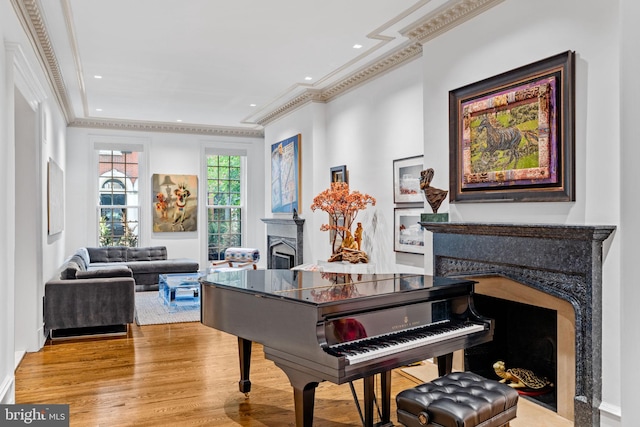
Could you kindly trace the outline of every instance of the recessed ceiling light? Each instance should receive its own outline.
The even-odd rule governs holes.
[[[104,111],[100,108],[96,108],[96,111],[99,112]]]
[[[254,103],[252,103],[248,105],[251,107],[255,107],[258,105]]]
[[[100,75],[94,75],[94,78],[97,79],[102,79],[102,76]]]
[[[309,81],[313,79],[311,76],[307,76],[306,78],[305,76],[305,80]]]
[[[182,122],[182,119],[178,119],[175,121],[179,122]]]
[[[361,44],[356,44],[354,45],[353,46],[354,49],[359,49],[363,47]]]

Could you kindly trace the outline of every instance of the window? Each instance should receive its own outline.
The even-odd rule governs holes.
[[[243,214],[242,173],[243,156],[235,155],[207,155],[207,207],[208,261],[223,259],[225,248],[242,246],[242,222]]]
[[[138,190],[139,178],[139,152],[132,151],[99,150],[98,158],[99,176],[98,237],[99,246],[128,246],[133,247],[138,246],[139,214],[140,210]]]

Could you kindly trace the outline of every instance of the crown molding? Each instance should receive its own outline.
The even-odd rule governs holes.
[[[396,49],[389,54],[369,65],[360,69],[354,73],[333,85],[321,90],[317,89],[308,89],[302,93],[257,119],[255,123],[264,126],[309,103],[314,102],[326,103],[351,90],[411,60],[419,57],[422,52],[422,46],[417,43],[408,43]]]
[[[209,126],[189,124],[179,124],[163,122],[156,122],[125,120],[104,119],[94,118],[77,118],[68,124],[69,127],[118,130],[171,133],[238,137],[264,138],[264,130],[258,129],[237,127]]]
[[[467,21],[498,4],[505,0],[458,0],[449,2],[439,8],[428,14],[418,21],[399,31],[402,35],[415,41],[422,44],[442,34]]]
[[[350,90],[367,82],[372,79],[381,75],[411,60],[416,59],[422,55],[422,47],[419,43],[410,43],[406,43],[385,56],[379,59],[374,63],[361,69],[339,82],[323,90],[322,95],[323,99],[328,102]]]
[[[328,102],[345,93],[405,63],[422,55],[422,45],[428,41],[440,35],[469,20],[505,0],[454,0],[447,3],[413,24],[400,31],[401,35],[409,39],[407,43],[369,65],[359,70],[335,84],[319,91],[315,89],[313,93],[309,90],[301,94],[256,120],[257,124],[264,126],[305,105],[310,102]]]
[[[422,55],[422,45],[428,41],[500,3],[505,0],[452,0],[413,24],[400,31],[401,35],[409,39],[406,43],[396,49],[334,84],[322,89],[308,89],[258,118],[255,125],[264,126],[311,102],[326,103],[351,90],[405,63]],[[35,50],[66,120],[70,127],[96,128],[196,134],[226,136],[263,137],[264,131],[251,128],[177,124],[170,123],[111,119],[79,118],[75,117],[62,76],[37,0],[10,0],[17,15]]]
[[[67,123],[74,118],[73,110],[69,101],[68,94],[62,75],[59,64],[55,55],[37,0],[11,0],[12,5],[20,22],[24,29],[38,57],[40,63],[44,70],[51,88],[61,109]]]

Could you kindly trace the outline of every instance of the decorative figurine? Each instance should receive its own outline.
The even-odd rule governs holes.
[[[357,226],[357,227],[355,231],[355,240],[357,244],[357,249],[362,251],[361,247],[363,230],[362,223],[358,221]]]
[[[357,249],[357,243],[354,239],[350,231],[346,229],[346,234],[341,244],[341,248],[345,249]]]
[[[435,214],[446,197],[449,191],[435,188],[430,186],[432,180],[434,175],[434,171],[433,168],[429,168],[420,172],[420,189],[423,190],[428,203],[431,207],[434,214]]]
[[[514,388],[527,388],[537,390],[542,389],[548,386],[552,387],[554,385],[546,378],[542,378],[533,373],[531,370],[520,368],[515,368],[505,369],[505,363],[502,361],[498,361],[494,363],[493,367],[497,375],[502,378],[501,383],[505,383]]]

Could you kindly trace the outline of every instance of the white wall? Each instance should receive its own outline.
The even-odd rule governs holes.
[[[302,134],[303,166],[302,170],[303,184],[300,215],[305,218],[305,230],[304,263],[312,263],[328,259],[331,249],[328,232],[320,232],[320,226],[328,221],[328,215],[322,211],[311,212],[310,207],[315,196],[330,186],[330,168],[334,166],[347,165],[350,189],[366,193],[376,198],[377,204],[359,213],[358,220],[363,220],[365,234],[374,211],[378,216],[379,225],[388,233],[377,237],[384,240],[384,252],[371,261],[381,268],[393,271],[401,264],[423,268],[424,260],[423,255],[396,254],[393,250],[392,230],[393,224],[393,160],[423,154],[422,129],[422,70],[420,61],[412,61],[401,68],[372,80],[366,85],[357,88],[326,104],[312,103],[268,125],[265,130],[266,153],[272,144],[298,133]],[[270,213],[270,201],[267,201],[265,216],[278,216]],[[265,167],[269,170],[269,158],[267,154]],[[270,186],[267,181],[265,192],[270,193]]]
[[[292,214],[276,213],[271,213],[271,163],[271,145],[301,133],[300,151],[302,158],[300,170],[300,195],[298,203],[298,215],[305,220],[303,228],[303,263],[314,262],[315,258],[313,247],[320,224],[315,222],[310,209],[315,189],[318,185],[316,175],[318,164],[323,162],[323,153],[322,148],[325,142],[324,127],[324,105],[311,103],[293,112],[265,128],[264,165],[265,174],[262,188],[265,195],[264,218],[276,217],[283,218],[290,218]]]
[[[261,191],[264,177],[263,138],[217,137],[163,133],[126,131],[111,131],[75,128],[68,128],[67,165],[67,201],[68,213],[65,226],[75,231],[67,237],[66,248],[67,255],[82,246],[97,246],[97,234],[95,230],[97,194],[97,183],[95,179],[97,167],[93,143],[121,144],[134,143],[143,145],[145,173],[140,178],[141,203],[140,246],[167,246],[168,256],[172,258],[190,258],[199,260],[201,266],[206,265],[206,212],[204,208],[206,178],[203,174],[204,148],[230,148],[247,150],[249,175],[248,196],[251,207],[248,211],[245,233],[245,244],[263,249],[265,242],[263,224],[258,220],[264,209],[264,195]],[[151,233],[152,208],[151,177],[154,173],[165,174],[198,175],[198,232]]]
[[[424,78],[425,154],[436,161],[435,169],[442,174],[448,175],[448,91],[568,50],[576,51],[576,201],[572,203],[483,203],[455,204],[448,207],[453,221],[595,224],[619,225],[621,201],[619,167],[620,152],[619,117],[620,92],[617,78],[619,74],[618,2],[566,0],[543,0],[535,2],[524,0],[512,0],[500,4],[482,15],[427,43],[423,50]],[[616,308],[619,304],[620,286],[619,267],[620,240],[614,237],[607,244],[604,263],[603,326],[603,400],[612,408],[620,408],[620,359],[618,349],[620,345],[620,319]]]
[[[0,168],[5,188],[16,189],[17,179],[23,179],[32,185],[32,193],[21,196],[16,194],[16,201],[28,200],[29,209],[37,211],[27,223],[16,221],[16,204],[4,203],[0,211],[0,403],[10,403],[14,401],[14,369],[23,351],[37,351],[45,340],[42,334],[42,297],[44,293],[44,277],[53,274],[63,256],[62,248],[65,232],[55,236],[47,236],[46,217],[46,160],[51,157],[64,168],[64,159],[59,155],[65,151],[65,123],[38,62],[9,2],[0,2],[0,32],[2,40],[0,47],[0,129]],[[23,237],[29,241],[27,246],[15,246]],[[13,99],[16,92],[22,100],[16,104]],[[28,269],[32,274],[20,275],[21,269]],[[16,250],[23,250],[29,248],[17,257]],[[17,148],[23,153],[16,157]],[[25,232],[27,226],[31,232]]]
[[[619,301],[611,301],[607,309],[613,313],[619,312],[621,317],[621,345],[620,349],[612,348],[610,352],[621,356],[621,364],[613,364],[620,372],[621,383],[622,425],[626,427],[634,426],[640,418],[640,406],[637,399],[637,385],[640,381],[640,374],[637,367],[640,350],[640,311],[637,306],[640,299],[640,288],[636,283],[638,271],[637,245],[640,240],[640,223],[638,219],[640,204],[637,179],[638,173],[638,159],[640,159],[640,146],[637,142],[638,134],[638,119],[640,115],[640,104],[638,100],[640,92],[640,28],[638,21],[640,14],[640,3],[636,0],[620,0],[620,57],[621,61],[620,78],[621,149],[620,164],[621,185],[620,189],[621,205],[621,223],[617,235],[621,241],[621,289]],[[615,426],[616,417],[603,417],[602,426]],[[617,331],[608,330],[609,334]]]
[[[13,403],[15,386],[14,381],[14,292],[13,279],[14,269],[13,260],[10,256],[13,250],[14,235],[12,226],[15,215],[13,208],[9,208],[8,204],[1,204],[0,209],[0,351],[0,403]],[[13,65],[8,61],[4,46],[0,46],[0,76],[0,142],[0,179],[6,184],[12,185],[15,181],[14,166],[14,146],[12,138],[13,128],[13,97],[9,95],[13,92],[12,69]],[[0,6],[0,16],[10,12],[8,2],[3,2]],[[0,34],[5,34],[7,24],[0,19]]]

